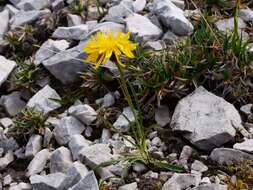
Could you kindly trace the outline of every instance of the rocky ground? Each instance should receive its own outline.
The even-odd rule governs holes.
[[[244,60],[246,64],[240,67],[241,55],[253,53],[252,39],[253,7],[251,1],[243,1],[238,10],[234,1],[225,6],[223,1],[215,1],[214,5],[207,1],[157,0],[110,0],[88,1],[64,0],[0,0],[0,189],[21,190],[33,189],[38,190],[115,190],[178,190],[183,189],[202,190],[253,189],[253,76],[252,57]],[[136,75],[131,76],[131,72],[127,72],[127,78],[136,88],[143,115],[148,151],[151,157],[182,167],[180,171],[151,166],[137,160],[130,164],[125,161],[101,166],[101,164],[118,159],[138,151],[134,145],[129,142],[133,137],[130,129],[135,120],[133,113],[124,100],[123,95],[117,82],[118,72],[113,61],[107,62],[98,74],[82,61],[86,56],[83,49],[91,37],[99,31],[105,32],[114,31],[131,32],[131,39],[137,42],[141,48],[148,51],[148,55],[141,51],[136,53],[136,64],[140,64],[140,72]],[[196,66],[190,65],[180,67],[177,72],[171,71],[173,64],[182,61],[185,55],[185,61],[193,60],[194,56],[188,57],[175,43],[197,35],[198,23],[205,14],[209,14],[210,28],[224,34],[237,28],[243,42],[248,42],[245,47],[236,41],[236,46],[242,53],[233,57],[244,77],[238,76],[238,72],[231,73],[229,80],[212,75],[213,67],[205,68],[206,81],[184,80],[186,76],[203,71],[198,69],[185,72],[181,75],[177,73]],[[168,73],[174,77],[160,83],[156,82],[145,88],[143,84],[158,74],[162,74],[164,70],[158,70],[152,58],[165,55],[165,51],[175,48],[176,61],[170,57],[171,66]],[[213,43],[201,60],[210,60],[204,56],[215,50],[213,57],[220,58],[219,45]],[[226,58],[220,62],[219,71],[226,67]],[[144,68],[146,55],[149,56],[148,65],[149,70]],[[211,39],[211,35],[203,38],[200,44]],[[144,73],[143,80],[137,80]],[[244,95],[241,89],[247,89]],[[156,84],[159,89],[156,93]],[[111,128],[107,121],[112,123]]]

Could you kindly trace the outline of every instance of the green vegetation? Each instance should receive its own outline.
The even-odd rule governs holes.
[[[14,125],[13,127],[9,129],[8,133],[19,138],[23,136],[29,135],[32,134],[41,134],[43,133],[43,129],[47,126],[45,125],[46,117],[42,112],[37,111],[33,109],[28,108],[26,109],[25,109],[16,115],[14,119]]]

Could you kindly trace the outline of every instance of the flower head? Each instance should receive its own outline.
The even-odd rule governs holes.
[[[116,36],[111,32],[104,34],[102,32],[98,32],[95,38],[94,35],[84,48],[84,52],[88,54],[86,61],[96,63],[96,68],[98,68],[103,64],[107,62],[111,57],[113,54],[116,58],[118,64],[122,66],[125,66],[121,63],[120,58],[120,57],[123,53],[126,57],[130,58],[134,58],[134,55],[132,51],[136,49],[137,46],[138,45],[129,41],[130,33],[124,34],[126,33],[118,32]]]

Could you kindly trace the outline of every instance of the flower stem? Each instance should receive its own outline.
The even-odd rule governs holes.
[[[122,69],[119,64],[116,64],[120,73],[120,78],[121,88],[125,97],[130,108],[133,113],[137,126],[137,133],[136,139],[135,139],[139,150],[142,157],[148,162],[146,163],[150,163],[150,161],[146,144],[146,140],[142,125],[140,121],[136,110],[127,86],[127,83],[125,79],[124,73],[122,70]]]

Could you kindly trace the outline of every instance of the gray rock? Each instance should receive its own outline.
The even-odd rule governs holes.
[[[227,185],[215,184],[204,184],[206,185],[201,185],[197,187],[192,189],[193,190],[227,190],[228,189]]]
[[[5,82],[10,74],[16,66],[17,65],[15,61],[9,60],[5,58],[6,57],[0,55],[0,86]]]
[[[42,9],[49,8],[51,4],[51,1],[49,0],[42,0],[44,1],[38,0],[22,0],[21,2],[16,5],[15,6],[20,9],[26,11],[34,10],[38,10]]]
[[[192,163],[191,167],[191,171],[192,170],[203,173],[204,171],[205,173],[208,169],[208,167],[200,161],[196,160]]]
[[[216,22],[215,24],[219,31],[225,32],[228,31],[232,31],[234,28],[234,18],[231,18],[227,19],[223,19]],[[238,29],[241,29],[246,28],[246,24],[244,22],[241,18],[238,18]]]
[[[16,91],[15,91],[10,94],[5,96],[2,96],[0,99],[0,105],[2,105],[9,116],[14,116],[24,108],[26,104],[23,100],[20,99],[20,92]]]
[[[245,22],[252,22],[253,20],[253,11],[251,9],[247,8],[245,9],[240,9],[239,12],[239,17]]]
[[[0,170],[2,170],[6,168],[10,163],[14,161],[14,155],[12,150],[9,150],[5,155],[4,157],[0,158]]]
[[[85,190],[83,189],[92,190],[99,190],[98,182],[97,181],[96,177],[93,171],[90,172],[81,180],[74,186],[68,190]]]
[[[58,27],[54,32],[52,36],[53,38],[62,39],[74,40],[78,40],[82,39],[82,36],[88,34],[88,25],[84,24],[80,24],[82,25],[78,25],[69,27]]]
[[[0,27],[1,25],[0,32],[0,39],[3,39],[5,33],[8,31],[9,27],[9,10],[6,9],[0,12]]]
[[[62,146],[62,147],[57,148],[56,150],[52,152],[50,159],[50,172],[53,173],[61,172],[62,173],[67,173],[68,169],[73,165],[73,162],[71,157],[71,153],[67,148]]]
[[[68,109],[68,113],[72,116],[78,119],[83,123],[86,125],[89,125],[96,120],[97,116],[97,114],[95,110],[90,106],[87,104],[83,104],[85,105],[80,105],[72,106]]]
[[[80,16],[72,14],[68,14],[67,16],[68,26],[70,27],[79,25],[83,24],[82,18]]]
[[[88,174],[88,170],[85,165],[84,165],[78,161],[77,161],[75,162],[74,162],[72,167],[68,169],[65,180],[63,181],[61,185],[61,189],[66,190],[71,187],[78,183],[78,182]]]
[[[117,129],[123,132],[125,132],[129,130],[130,125],[129,121],[134,123],[135,119],[133,112],[132,112],[130,107],[127,107],[123,109],[123,111],[116,121],[114,122],[113,126]]]
[[[45,114],[49,113],[50,112],[62,106],[57,102],[57,100],[61,100],[61,98],[54,89],[53,89],[48,85],[47,84],[44,88],[39,91],[28,101],[27,106],[27,107],[34,108],[35,110],[43,112]],[[53,100],[54,98],[55,100],[55,101]]]
[[[175,173],[163,186],[161,190],[175,190],[186,189],[192,186],[198,186],[199,182],[200,182],[201,178],[199,175],[191,174],[181,174]]]
[[[88,65],[83,63],[83,61],[82,61],[85,56],[84,52],[83,54],[83,49],[87,42],[84,42],[75,47],[59,53],[44,61],[43,60],[43,64],[50,73],[64,84],[67,84],[73,82],[77,77],[79,72],[86,70],[88,66]]]
[[[65,40],[53,40],[49,39],[41,45],[40,49],[36,52],[35,57],[35,62],[37,65],[48,59],[57,53],[66,50],[69,46],[69,42],[68,42]]]
[[[15,29],[17,27],[22,26],[26,24],[32,24],[37,20],[43,16],[48,14],[51,12],[47,9],[43,10],[39,10],[41,11],[36,10],[28,11],[20,11],[12,17],[10,21],[10,25],[11,29]]]
[[[121,186],[120,186],[118,190],[137,190],[138,188],[137,187],[137,183],[135,182],[128,184]]]
[[[9,2],[10,2],[14,5],[18,4],[21,0],[9,0]]]
[[[27,157],[33,157],[41,150],[42,146],[42,137],[39,135],[32,135],[29,140],[26,146],[25,155]]]
[[[145,8],[147,1],[145,0],[135,0],[133,3],[133,9],[135,13],[136,11],[136,13],[141,11]]]
[[[198,148],[206,151],[210,151],[215,148],[219,147],[228,142],[233,140],[236,132],[235,128],[241,128],[241,120],[240,116],[238,112],[233,105],[227,102],[222,98],[215,95],[209,92],[201,86],[192,93],[186,97],[179,101],[172,118],[171,125],[173,131],[179,131],[184,133],[183,136],[194,144]]]
[[[11,137],[7,139],[1,139],[0,137],[0,148],[3,148],[4,150],[4,152],[10,151],[8,150],[14,151],[19,148],[19,146],[16,141],[13,137]]]
[[[32,160],[29,164],[27,168],[27,171],[26,176],[28,177],[32,175],[37,174],[44,170],[45,167],[47,162],[49,159],[51,154],[50,153],[48,149],[44,149],[42,150],[36,154]]]
[[[59,190],[59,188],[61,184],[64,180],[66,176],[65,174],[61,173],[52,173],[54,174],[44,175],[37,175],[37,174],[30,177],[30,180],[32,187],[33,190]]]
[[[102,163],[110,161],[117,158],[116,156],[111,154],[111,150],[108,145],[104,144],[95,144],[88,147],[84,147],[83,149],[79,151],[79,160],[81,160],[84,164],[90,168],[96,167],[97,166]],[[104,179],[108,178],[113,176],[111,172],[106,168],[99,168],[96,172]]]
[[[163,127],[170,123],[171,117],[170,113],[169,112],[169,108],[167,106],[163,105],[164,106],[159,106],[155,111],[155,120],[159,126],[160,125],[162,127]]]
[[[146,41],[150,41],[159,39],[159,38],[162,34],[163,33],[162,30],[152,23],[147,17],[137,14],[132,14],[126,18],[126,27],[128,31],[135,35],[136,35],[137,38]]]
[[[184,11],[179,8],[169,0],[155,0],[154,3],[153,12],[157,15],[159,19],[163,24],[165,26],[169,29],[170,29],[176,34],[182,36],[187,35],[194,30],[193,26],[190,22],[184,15]]]
[[[51,139],[53,135],[52,131],[47,127],[46,127],[44,131],[43,146],[44,147],[48,147]]]
[[[53,133],[58,144],[63,145],[67,144],[70,140],[72,136],[77,134],[81,134],[85,129],[84,125],[75,118],[71,116],[69,116],[61,119],[59,125],[56,125],[53,131]]]
[[[246,139],[246,140],[240,143],[238,143],[234,144],[233,148],[238,150],[250,153],[253,153],[253,139]]]
[[[249,160],[253,160],[253,155],[247,153],[241,152],[243,151],[233,149],[225,148],[217,148],[213,150],[210,155],[210,159],[217,163],[221,165],[229,165],[234,163],[237,162]]]
[[[88,147],[91,143],[91,142],[85,139],[82,135],[78,134],[77,135],[73,135],[70,140],[68,144],[69,147],[71,151],[73,158],[73,160],[77,160],[78,159],[78,155],[80,150],[85,147]]]

